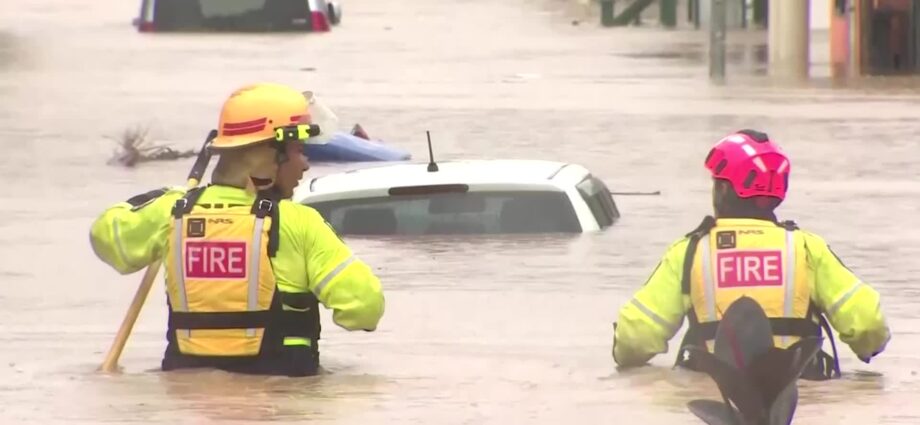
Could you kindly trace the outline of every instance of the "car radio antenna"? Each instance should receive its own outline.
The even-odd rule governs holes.
[[[426,130],[430,162],[429,162],[427,170],[429,172],[435,172],[439,171],[438,166],[434,160],[431,139],[430,135],[430,131]]]

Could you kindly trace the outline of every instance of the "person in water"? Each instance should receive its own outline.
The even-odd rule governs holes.
[[[166,348],[161,369],[208,367],[243,373],[296,376],[306,376],[318,374],[320,328],[319,303],[333,311],[332,321],[348,331],[374,331],[385,310],[381,284],[368,265],[356,257],[315,209],[288,200],[309,166],[303,154],[303,144],[322,137],[322,126],[316,126],[305,94],[283,85],[262,83],[239,88],[225,101],[220,116],[218,132],[210,147],[220,156],[209,186],[192,189],[174,188],[153,190],[107,208],[91,225],[91,245],[99,258],[122,274],[134,273],[161,258],[166,268],[166,286],[169,311]]]
[[[770,320],[775,344],[783,349],[803,337],[820,336],[823,329],[831,340],[833,356],[821,350],[802,375],[803,379],[818,380],[840,377],[840,372],[831,327],[838,332],[841,340],[865,363],[883,351],[891,337],[880,303],[880,294],[848,269],[819,235],[801,229],[792,221],[779,222],[774,211],[784,200],[788,188],[791,163],[779,146],[760,131],[742,130],[721,139],[706,156],[705,163],[713,178],[712,195],[715,216],[707,216],[698,228],[671,244],[649,279],[619,311],[614,327],[612,355],[617,366],[628,368],[643,365],[656,355],[667,351],[668,341],[677,333],[686,314],[689,325],[675,364],[695,370],[694,356],[684,357],[690,344],[711,350],[720,318],[731,303],[743,296],[751,297],[761,305]]]

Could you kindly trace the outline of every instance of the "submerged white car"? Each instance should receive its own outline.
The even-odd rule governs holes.
[[[603,230],[613,224],[621,217],[611,194],[605,184],[579,164],[538,160],[460,160],[434,163],[403,163],[360,169],[314,178],[299,187],[293,199],[317,210],[340,235],[407,235],[462,234],[554,233],[577,233]]]

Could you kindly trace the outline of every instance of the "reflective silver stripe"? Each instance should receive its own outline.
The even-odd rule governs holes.
[[[314,294],[319,297],[322,291],[331,281],[333,279],[340,273],[350,264],[355,260],[355,257],[352,255],[345,260],[341,263],[324,278],[317,284],[314,290]]]
[[[185,265],[183,261],[183,253],[184,249],[183,242],[183,219],[174,219],[174,267],[176,279],[178,302],[173,308],[177,311],[188,311],[188,305],[186,289],[184,277],[185,269]],[[184,333],[186,338],[190,338],[190,330],[179,330]]]
[[[785,243],[787,256],[784,265],[786,269],[784,285],[785,285],[784,316],[790,318],[794,316],[795,289],[796,285],[795,279],[796,257],[796,251],[794,235],[793,231],[787,230]],[[785,346],[787,340],[787,336],[781,336],[781,343]]]
[[[264,218],[256,217],[254,227],[252,241],[252,252],[249,253],[250,259],[247,305],[247,310],[251,312],[257,310],[258,306],[258,298],[260,274],[262,235],[264,228]],[[255,329],[249,328],[246,332],[247,337],[253,337],[256,333]]]
[[[845,303],[850,299],[863,284],[862,282],[858,281],[853,284],[851,288],[837,301],[828,309],[828,315],[832,315]]]
[[[701,260],[704,291],[704,297],[706,304],[708,319],[707,321],[713,321],[717,319],[716,314],[716,305],[714,293],[715,292],[714,277],[712,271],[710,248],[710,234],[704,238],[700,238],[699,242],[702,254]]]
[[[669,323],[663,318],[649,309],[636,299],[632,299],[631,303],[647,316],[662,327],[665,330],[669,332],[673,329],[673,325]]]

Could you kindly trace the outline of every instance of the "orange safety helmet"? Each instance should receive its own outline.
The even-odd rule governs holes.
[[[218,136],[211,142],[211,148],[216,150],[231,149],[276,140],[276,134],[279,138],[281,129],[292,130],[296,133],[298,124],[308,124],[312,123],[308,100],[303,93],[285,85],[270,83],[257,83],[242,87],[233,92],[223,105],[218,125]],[[314,125],[309,134],[301,130],[301,137],[297,137],[303,144],[308,136],[316,136]]]

